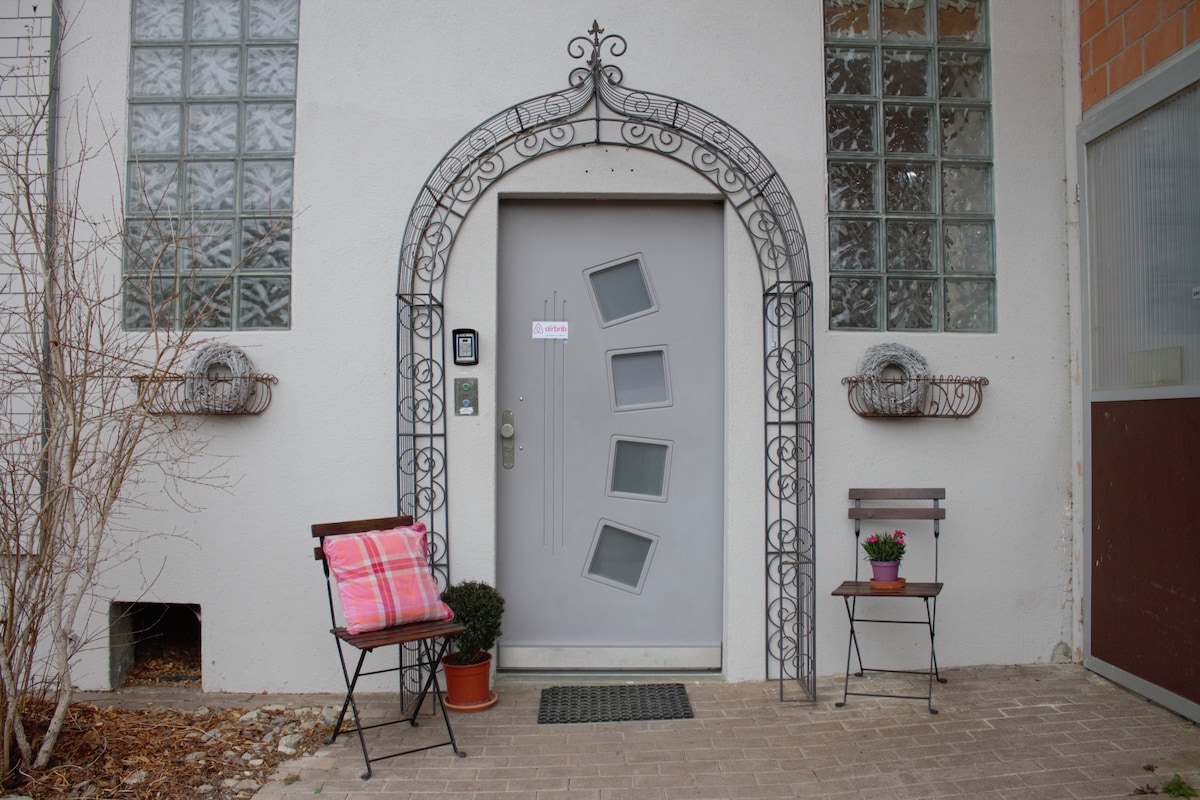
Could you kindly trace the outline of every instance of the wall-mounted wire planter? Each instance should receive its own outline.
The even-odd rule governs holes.
[[[203,384],[203,391],[197,391],[200,387],[194,375],[161,375],[155,376],[139,375],[132,378],[143,401],[148,403],[150,412],[156,414],[239,415],[261,414],[269,406],[272,396],[272,388],[279,380],[273,375],[261,373],[235,377],[208,377]]]
[[[842,383],[847,386],[849,405],[855,413],[863,417],[943,417],[958,418],[969,417],[978,411],[982,402],[982,387],[988,385],[988,379],[983,377],[933,376],[911,377],[881,377],[858,375],[843,378]],[[920,404],[914,406],[911,400],[920,396]]]
[[[222,415],[257,414],[265,410],[271,401],[271,386],[278,381],[273,376],[255,373],[252,362],[241,348],[227,343],[212,342],[199,349],[182,376],[135,376],[141,399],[150,405],[151,413]]]

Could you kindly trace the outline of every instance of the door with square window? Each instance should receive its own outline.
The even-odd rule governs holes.
[[[717,202],[502,201],[500,209],[498,388],[498,585],[507,602],[498,666],[513,669],[715,669],[721,667],[724,523],[724,434],[723,207]]]

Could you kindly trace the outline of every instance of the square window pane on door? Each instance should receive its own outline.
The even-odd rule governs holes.
[[[671,397],[666,350],[661,349],[612,352],[609,357],[611,387],[614,410],[621,411],[670,405]]]
[[[594,306],[599,316],[601,327],[605,327],[650,313],[657,309],[643,266],[639,253],[584,271]]]
[[[614,438],[610,461],[609,488],[611,495],[661,501],[666,500],[670,464],[671,446],[670,442]]]
[[[606,520],[601,520],[587,562],[584,576],[597,581],[626,591],[641,593],[657,542],[656,537],[635,530],[619,527]]]

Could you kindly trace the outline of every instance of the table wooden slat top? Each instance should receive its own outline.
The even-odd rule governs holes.
[[[853,597],[906,597],[931,598],[939,595],[943,587],[943,583],[923,582],[907,582],[904,587],[892,590],[876,589],[872,587],[870,581],[845,581],[832,592],[832,596]]]

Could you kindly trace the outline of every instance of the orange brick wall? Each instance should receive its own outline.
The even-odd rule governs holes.
[[[1200,0],[1080,0],[1080,54],[1083,108],[1087,109],[1153,68],[1172,55],[1200,40]]]

